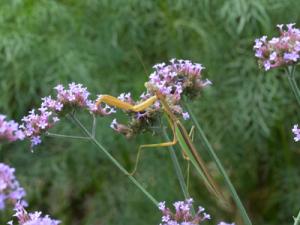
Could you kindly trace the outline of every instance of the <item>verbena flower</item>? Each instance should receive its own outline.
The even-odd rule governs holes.
[[[15,210],[16,213],[13,215],[16,217],[18,221],[17,225],[57,225],[61,223],[60,221],[52,219],[47,215],[43,217],[41,212],[38,212],[28,213],[21,204],[17,204],[14,210]],[[7,223],[10,225],[14,225],[13,221],[11,221]]]
[[[150,75],[149,80],[145,85],[147,89],[147,91],[153,95],[158,91],[162,94],[176,102],[177,102],[181,99],[183,95],[187,95],[190,97],[194,97],[199,95],[201,89],[212,83],[208,80],[202,80],[202,70],[205,68],[200,64],[191,62],[190,60],[182,60],[172,59],[167,65],[166,63],[156,64],[153,68],[156,70]]]
[[[5,141],[12,142],[18,140],[23,140],[25,136],[24,137],[24,133],[19,129],[19,124],[12,120],[8,121],[6,120],[6,116],[1,114],[0,115],[0,143],[1,141]]]
[[[185,119],[189,118],[187,113],[183,111],[180,105],[181,100],[184,95],[188,96],[190,99],[194,98],[199,95],[202,88],[207,86],[211,84],[211,81],[202,79],[202,70],[205,68],[200,64],[191,62],[190,60],[183,60],[172,59],[168,64],[164,63],[158,64],[153,67],[156,70],[150,75],[149,80],[145,85],[149,94],[154,96],[158,92],[164,96],[169,105],[171,110],[176,114],[181,115]]]
[[[87,90],[82,84],[70,83],[67,88],[60,84],[55,87],[56,93],[56,97],[49,96],[42,98],[42,103],[38,110],[31,110],[28,115],[22,118],[23,124],[20,126],[25,136],[31,140],[31,146],[33,147],[41,143],[41,135],[51,128],[59,121],[61,117],[75,108],[79,108],[88,110],[92,114],[105,116],[115,112],[115,110],[107,105],[103,106],[96,106],[96,102],[89,99],[90,94]]]
[[[51,111],[53,109],[50,109],[46,107],[42,107],[36,112],[35,110],[31,110],[28,115],[23,117],[22,119],[23,123],[21,126],[26,137],[28,137],[31,141],[31,146],[33,147],[41,143],[41,135],[49,129],[55,125],[53,124],[58,123],[59,119],[55,110]]]
[[[186,199],[188,200],[175,202],[173,205],[175,209],[175,212],[173,212],[168,208],[165,206],[165,202],[158,203],[158,207],[161,212],[162,212],[162,216],[160,225],[197,225],[203,222],[204,221],[209,220],[211,219],[210,215],[206,213],[204,208],[199,206],[198,210],[194,216],[192,212],[192,207],[193,199]]]
[[[162,216],[160,225],[197,225],[202,224],[202,222],[206,221],[211,219],[211,216],[205,212],[205,210],[203,207],[199,206],[197,211],[194,215],[192,212],[192,207],[193,199],[186,199],[188,200],[175,202],[173,205],[175,209],[175,213],[170,209],[165,206],[165,202],[160,202],[158,205],[159,210],[161,211],[163,215]],[[230,224],[223,222],[221,222],[217,224],[220,225],[234,225],[234,223]]]
[[[199,95],[202,89],[212,83],[208,80],[202,80],[202,72],[204,68],[201,64],[194,63],[188,60],[182,60],[172,59],[168,64],[164,63],[157,64],[153,67],[155,71],[150,75],[149,80],[145,84],[147,91],[143,93],[137,101],[133,100],[130,93],[122,93],[118,98],[123,101],[136,105],[154,96],[158,92],[164,96],[165,100],[173,113],[178,116],[180,116],[185,120],[189,119],[189,114],[182,109],[181,104],[182,98],[185,94],[190,99],[192,99]],[[128,112],[131,118],[128,124],[126,125],[114,122],[111,127],[118,132],[124,134],[128,137],[130,137],[134,134],[149,130],[153,131],[158,125],[163,111],[160,101],[159,100],[141,112]]]
[[[294,139],[296,142],[300,141],[300,129],[298,128],[298,124],[294,125],[294,126],[292,130],[292,132],[293,132],[295,136],[294,135]]]
[[[0,210],[4,209],[6,205],[6,203],[10,203],[15,204],[20,201],[20,204],[25,205],[27,204],[23,199],[26,194],[25,190],[21,187],[20,187],[19,183],[14,174],[15,170],[15,169],[10,167],[4,163],[0,163]]]
[[[272,39],[268,40],[266,35],[260,38],[255,40],[254,51],[255,49],[255,55],[258,59],[258,64],[266,70],[266,71],[272,68],[275,68],[283,66],[297,64],[300,59],[300,29],[294,28],[294,24],[289,24],[285,25],[281,24],[276,26],[279,28],[280,33],[280,37],[273,37]]]

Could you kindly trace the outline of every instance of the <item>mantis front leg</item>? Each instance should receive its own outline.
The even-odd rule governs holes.
[[[129,111],[138,112],[144,111],[147,108],[154,104],[155,101],[157,101],[157,97],[155,96],[153,96],[149,98],[141,103],[136,105],[132,105],[132,104],[125,102],[115,97],[108,95],[101,95],[97,100],[96,104],[97,108],[101,103],[104,103],[114,107]]]

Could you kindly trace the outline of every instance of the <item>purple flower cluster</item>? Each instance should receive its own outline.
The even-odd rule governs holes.
[[[212,83],[208,80],[203,81],[201,73],[204,68],[201,64],[193,63],[189,60],[183,60],[171,59],[169,64],[163,63],[157,64],[152,67],[156,70],[150,75],[149,79],[150,78],[146,85],[148,91],[154,95],[157,90],[162,94],[171,98],[178,102],[181,98],[183,93],[191,94],[190,92],[194,91],[198,92],[202,88]]]
[[[192,207],[193,199],[186,199],[188,200],[175,202],[173,205],[175,209],[175,213],[173,213],[170,209],[165,206],[165,202],[158,203],[158,207],[161,212],[162,212],[163,216],[162,216],[160,225],[198,225],[207,220],[211,220],[211,216],[205,212],[205,210],[202,206],[198,207],[198,210],[194,216],[192,212]],[[234,223],[230,224],[223,222],[221,222],[217,225],[234,225]]]
[[[183,60],[171,59],[169,64],[164,63],[156,64],[153,68],[156,70],[150,75],[149,80],[145,85],[149,94],[154,96],[158,92],[164,95],[167,101],[170,105],[172,111],[177,114],[181,114],[185,120],[189,118],[189,114],[183,111],[179,104],[181,99],[184,94],[192,98],[199,95],[201,89],[211,84],[211,82],[207,79],[202,81],[202,70],[205,68],[200,64],[191,62],[190,60]]]
[[[294,132],[295,137],[294,138],[295,142],[296,142],[300,141],[300,129],[298,128],[298,124],[295,124],[292,130],[293,134]]]
[[[14,175],[15,169],[8,166],[6,164],[0,163],[0,210],[4,209],[6,205],[6,203],[10,203],[15,204],[19,202],[23,205],[27,204],[23,199],[26,194],[24,188],[20,187],[19,183]]]
[[[188,200],[175,202],[173,205],[176,211],[174,214],[170,209],[165,206],[165,202],[163,202],[159,203],[158,207],[160,211],[161,211],[163,215],[161,219],[162,220],[160,225],[197,225],[206,220],[210,220],[211,219],[210,215],[206,213],[204,208],[200,207],[195,215],[192,215],[192,212],[191,214],[193,199],[186,199]]]
[[[42,98],[42,102],[40,107],[37,111],[35,110],[31,110],[28,115],[22,118],[23,123],[20,127],[23,131],[26,137],[30,139],[32,147],[37,145],[41,143],[41,134],[42,134],[52,127],[59,121],[59,116],[65,112],[75,107],[80,108],[87,109],[91,113],[104,116],[109,114],[114,113],[114,109],[106,105],[104,107],[100,106],[96,107],[96,101],[93,101],[88,98],[90,94],[87,90],[87,88],[82,86],[82,84],[69,83],[67,90],[62,85],[58,85],[54,88],[57,93],[54,99],[50,96]]]
[[[28,213],[21,204],[17,204],[15,208],[16,213],[14,215],[18,220],[18,225],[56,225],[60,224],[60,221],[51,219],[48,215],[44,216],[43,217],[41,212]],[[13,221],[8,222],[9,225],[13,225],[14,224]]]
[[[259,65],[263,67],[266,71],[272,68],[295,64],[299,62],[300,56],[300,29],[292,27],[296,24],[289,24],[285,25],[281,24],[276,26],[279,28],[280,33],[280,37],[274,37],[270,40],[267,40],[267,35],[255,40],[254,51],[255,49],[255,55],[258,59]]]
[[[19,124],[12,120],[11,121],[7,121],[5,115],[0,114],[0,143],[1,141],[5,141],[12,142],[18,140],[22,140],[24,139],[24,135],[22,131],[19,128]]]
[[[169,64],[164,63],[158,64],[153,67],[156,70],[149,76],[149,81],[145,83],[148,92],[142,94],[137,102],[133,100],[130,93],[122,93],[118,98],[121,100],[131,104],[136,105],[154,96],[158,92],[163,95],[170,108],[174,114],[179,115],[185,120],[189,119],[190,117],[189,113],[184,111],[180,105],[183,95],[187,95],[189,98],[193,98],[199,95],[201,89],[211,84],[210,80],[202,80],[202,71],[204,68],[201,64],[193,63],[188,60],[182,60],[172,59]],[[141,112],[128,112],[131,116],[131,120],[128,125],[119,124],[115,119],[110,126],[116,131],[123,134],[127,137],[130,137],[134,134],[151,129],[158,120],[162,110],[159,100]]]

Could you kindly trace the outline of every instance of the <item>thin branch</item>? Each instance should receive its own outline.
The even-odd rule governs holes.
[[[68,135],[58,134],[54,133],[46,132],[46,135],[50,137],[66,138],[77,139],[81,139],[90,140],[90,137],[78,136],[72,135]]]

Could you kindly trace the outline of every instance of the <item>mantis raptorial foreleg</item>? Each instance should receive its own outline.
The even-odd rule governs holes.
[[[136,105],[133,105],[129,103],[123,101],[115,97],[108,95],[101,95],[97,100],[96,104],[97,108],[101,103],[109,104],[108,105],[116,107],[121,109],[130,111],[139,112],[144,110],[154,104],[155,101],[157,101],[157,97],[155,96],[153,96],[149,98],[141,103]]]

